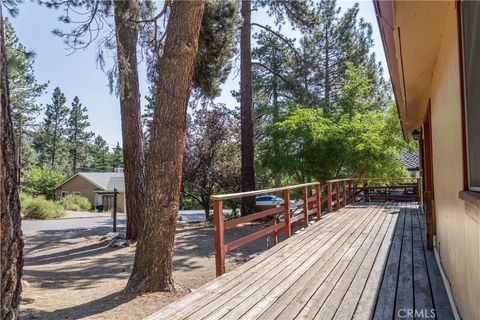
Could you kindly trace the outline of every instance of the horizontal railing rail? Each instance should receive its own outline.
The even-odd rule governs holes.
[[[291,237],[295,227],[308,227],[314,216],[317,222],[325,215],[341,208],[355,201],[372,201],[376,199],[391,200],[418,200],[419,180],[415,178],[360,178],[356,179],[339,179],[329,180],[323,184],[316,182],[254,191],[210,196],[213,202],[214,212],[216,263],[216,275],[219,276],[225,273],[225,254],[264,236],[271,235],[273,246],[279,242],[279,234],[283,233],[285,239]],[[223,201],[228,200],[276,193],[282,193],[283,204],[244,216],[230,220],[225,221],[223,213]],[[247,223],[254,222],[262,218],[267,226],[257,231],[225,244],[225,230]],[[291,204],[291,193],[295,190],[301,191],[301,199]],[[387,182],[387,185],[369,185],[368,182]],[[391,190],[403,190],[403,194],[392,194]],[[413,181],[417,183],[397,183],[401,181]]]

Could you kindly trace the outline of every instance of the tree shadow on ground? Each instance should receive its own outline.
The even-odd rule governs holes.
[[[132,294],[128,294],[123,291],[119,291],[87,303],[53,311],[54,312],[49,312],[27,308],[22,310],[22,319],[80,319],[110,310],[135,298],[136,296]]]
[[[131,272],[134,258],[134,247],[112,248],[107,246],[108,241],[100,241],[100,236],[109,232],[110,228],[94,228],[44,232],[26,235],[26,241],[24,278],[35,287],[37,298],[33,299],[27,295],[22,304],[22,319],[78,319],[107,311],[136,298],[121,291],[110,293],[125,284]],[[211,223],[178,223],[174,256],[174,271],[182,274],[179,286],[188,289],[196,287],[214,277],[214,229]],[[271,241],[267,243],[267,235],[227,254],[227,261],[244,262],[271,246]],[[225,237],[227,243],[257,231],[264,227],[260,224],[252,224],[226,230]],[[65,302],[57,311],[48,312],[41,309],[42,297],[56,296],[60,292],[65,293]],[[90,297],[95,300],[85,303],[76,298],[84,292],[90,292],[97,291],[98,298]],[[194,285],[188,278],[197,277],[198,272],[204,275],[202,279],[197,279]],[[116,287],[107,288],[112,281],[116,281]]]

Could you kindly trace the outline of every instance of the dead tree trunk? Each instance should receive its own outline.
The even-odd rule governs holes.
[[[158,75],[156,82],[156,105],[151,128],[149,146],[149,155],[146,167],[145,195],[144,228],[138,239],[133,269],[126,288],[127,292],[170,291],[175,290],[172,274],[173,264],[173,258],[176,224],[179,206],[183,159],[186,129],[187,107],[190,94],[194,63],[197,53],[200,27],[204,9],[204,1],[173,1],[166,31],[166,37],[163,54],[157,63]]]
[[[0,6],[0,104],[1,111],[0,122],[1,145],[0,160],[0,178],[1,182],[0,201],[0,210],[1,218],[0,231],[1,275],[0,308],[0,319],[17,319],[19,310],[21,287],[21,281],[23,262],[23,244],[21,228],[20,205],[17,190],[17,171],[15,146],[8,87],[8,83],[6,57],[3,34],[3,17]]]
[[[127,215],[126,237],[132,241],[136,241],[142,225],[143,207],[145,158],[144,154],[140,96],[137,63],[137,48],[138,32],[137,25],[134,21],[138,20],[139,4],[137,0],[130,0],[126,1],[115,1],[115,22],[117,46],[118,74],[119,96],[120,100],[125,182],[126,207]]]
[[[241,98],[240,102],[241,114],[241,183],[242,191],[250,191],[255,190],[254,153],[254,135],[252,110],[253,112],[252,69],[251,46],[251,0],[242,0],[241,12],[243,19],[241,30],[240,48],[241,52],[241,63],[240,67],[241,77]],[[241,215],[246,215],[254,212],[255,202],[255,197],[242,197]]]

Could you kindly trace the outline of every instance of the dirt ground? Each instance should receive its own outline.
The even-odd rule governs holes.
[[[174,279],[179,287],[177,293],[151,293],[135,297],[121,292],[125,286],[132,268],[135,247],[113,248],[107,246],[108,241],[101,241],[102,236],[109,232],[109,228],[102,228],[25,233],[25,250],[24,284],[21,307],[21,319],[140,319],[153,313],[209,281],[215,277],[215,269],[212,225],[205,223],[193,223],[179,222],[177,229],[177,236],[174,260]],[[267,248],[267,238],[262,238],[227,254],[226,265],[227,271],[232,269],[250,259]],[[230,241],[257,230],[259,226],[246,226],[226,232],[226,241]]]

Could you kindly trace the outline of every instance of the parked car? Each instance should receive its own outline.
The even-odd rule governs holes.
[[[255,209],[257,212],[276,207],[281,206],[284,204],[284,200],[281,198],[277,196],[271,195],[263,195],[261,196],[257,196],[256,198],[256,202]],[[293,206],[298,206],[304,203],[303,202],[302,200],[290,200],[290,205]]]
[[[256,199],[255,211],[260,211],[280,206],[284,204],[284,200],[282,198],[272,195],[264,195],[260,196],[257,196]]]

